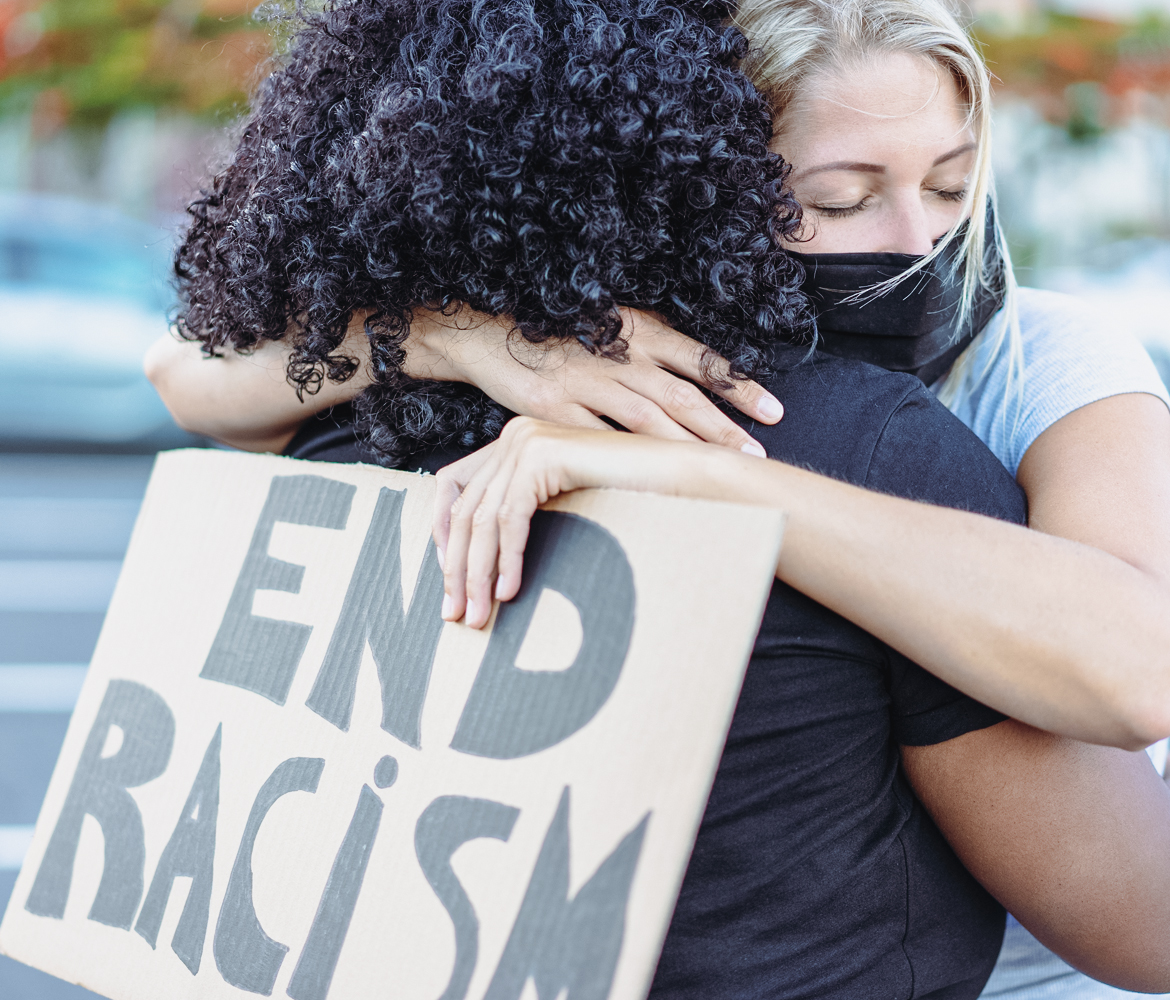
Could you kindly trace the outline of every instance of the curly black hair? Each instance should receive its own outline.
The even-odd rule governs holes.
[[[531,342],[576,340],[593,353],[622,358],[621,305],[652,311],[729,359],[735,378],[763,374],[771,344],[807,340],[811,326],[798,266],[779,247],[799,227],[799,206],[784,188],[787,166],[770,150],[771,109],[737,68],[747,46],[718,2],[652,0],[334,0],[322,14],[303,14],[283,64],[262,84],[231,163],[189,209],[192,221],[175,263],[182,302],[178,329],[212,353],[225,345],[245,352],[265,339],[291,339],[290,378],[302,391],[315,391],[325,378],[345,380],[357,366],[340,348],[354,311],[367,310],[375,384],[358,399],[359,421],[376,452],[393,464],[435,445],[477,446],[497,436],[508,413],[476,390],[460,384],[412,380],[401,371],[412,305],[454,309],[460,303],[514,320],[516,334]]]

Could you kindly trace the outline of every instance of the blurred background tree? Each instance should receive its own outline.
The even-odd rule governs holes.
[[[1170,15],[1149,10],[1128,23],[1041,9],[1022,9],[1014,19],[993,11],[975,21],[974,32],[997,79],[997,88],[1001,93],[1028,100],[1048,121],[1065,125],[1072,139],[1091,140],[1138,114],[1170,125]]]
[[[67,124],[105,127],[118,112],[136,108],[166,108],[203,117],[217,117],[243,107],[247,93],[272,49],[270,34],[252,20],[252,2],[237,0],[50,0],[39,4],[25,0],[0,0],[0,33],[4,42],[0,55],[0,109],[11,113],[30,106],[42,132]]]
[[[252,0],[0,0],[0,190],[56,193],[112,204],[128,215],[155,222],[174,217],[222,153],[224,127],[243,110],[275,47],[272,25],[254,17]]]

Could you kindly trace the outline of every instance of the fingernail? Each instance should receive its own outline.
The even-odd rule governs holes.
[[[441,607],[441,618],[446,619],[450,619],[453,608],[453,600],[449,594],[444,594],[444,595]]]
[[[503,600],[502,594],[503,590],[503,582],[502,578],[498,578],[495,584],[494,595],[497,600]]]
[[[436,558],[441,570],[445,568],[445,558],[444,549],[436,547]]]
[[[780,420],[783,416],[784,410],[782,404],[774,397],[770,395],[764,395],[757,401],[757,412],[762,419],[775,421]]]
[[[476,619],[476,607],[474,602],[470,599],[466,601],[465,622],[470,623]]]
[[[767,458],[767,454],[764,448],[758,442],[750,441],[742,446],[740,450],[745,453],[763,458]]]

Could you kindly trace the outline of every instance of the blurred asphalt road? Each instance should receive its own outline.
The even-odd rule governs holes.
[[[6,906],[45,791],[86,666],[90,658],[150,472],[153,456],[101,455],[84,456],[0,453],[0,908]],[[0,998],[6,1000],[95,1000],[97,995],[0,956]]]

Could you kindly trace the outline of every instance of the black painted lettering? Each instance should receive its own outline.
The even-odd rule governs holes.
[[[65,911],[84,815],[92,815],[101,826],[104,843],[104,862],[100,884],[88,918],[118,928],[129,929],[143,894],[145,854],[143,823],[139,810],[128,790],[160,776],[167,766],[173,746],[175,723],[170,709],[157,693],[138,683],[122,680],[111,680],[85,744],[64,803],[24,908],[33,914],[61,919]],[[101,756],[112,725],[121,729],[123,736],[120,748],[109,757]]]
[[[287,989],[287,995],[295,1000],[325,1000],[353,914],[379,827],[383,806],[378,796],[368,786],[363,785],[353,818],[336,856],[305,945]]]
[[[199,971],[206,935],[212,886],[220,785],[222,723],[211,740],[173,833],[162,853],[134,929],[154,948],[176,877],[191,877],[192,881],[177,927],[171,941],[171,948],[193,975]]]
[[[487,649],[450,746],[460,752],[505,760],[534,753],[559,743],[588,723],[609,697],[619,677],[628,650],[635,614],[635,594],[632,570],[619,542],[597,523],[568,513],[538,511],[533,519],[526,551],[524,581],[515,600],[501,605]],[[581,617],[583,640],[573,664],[564,671],[525,671],[514,665],[544,588],[556,590],[574,603]]]
[[[234,590],[200,676],[255,692],[283,706],[313,626],[252,615],[252,604],[256,590],[272,590],[299,593],[305,567],[280,560],[267,554],[273,528],[277,521],[342,530],[346,525],[356,487],[319,476],[274,476]]]
[[[257,794],[246,823],[216,925],[213,949],[217,967],[226,982],[241,989],[269,996],[288,947],[270,938],[260,925],[253,905],[251,864],[253,847],[261,825],[270,809],[281,796],[298,791],[315,793],[325,760],[318,758],[291,758],[279,764]]]
[[[626,907],[649,815],[627,834],[572,900],[568,900],[570,870],[569,791],[566,787],[545,838],[519,912],[483,1000],[518,1000],[529,977],[533,978],[539,1000],[554,1000],[566,989],[568,1000],[605,1000],[609,995],[624,935]]]
[[[427,546],[408,611],[404,611],[401,578],[401,515],[406,492],[382,488],[330,645],[313,688],[306,703],[315,712],[342,730],[349,728],[359,667],[367,640],[377,667],[383,698],[382,729],[416,749],[421,746],[420,722],[435,653],[443,623],[439,613],[443,594],[443,578],[437,562],[433,540]]]
[[[423,812],[416,823],[415,848],[420,867],[453,922],[455,937],[455,957],[449,981],[439,1000],[464,1000],[477,962],[479,923],[473,906],[451,865],[451,857],[461,845],[473,839],[486,838],[508,841],[520,810],[493,801],[459,796],[443,796],[432,802]]]

